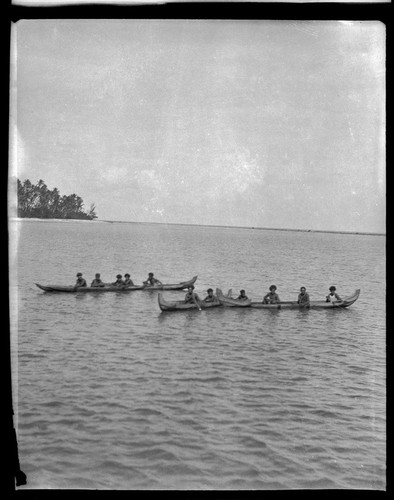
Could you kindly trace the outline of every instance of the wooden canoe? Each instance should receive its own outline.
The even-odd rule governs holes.
[[[176,311],[183,310],[198,309],[197,303],[186,303],[183,301],[166,301],[163,296],[160,292],[158,295],[158,301],[161,311]],[[215,302],[208,302],[200,301],[199,305],[201,309],[206,309],[221,306],[221,302],[219,300]],[[229,290],[227,296],[231,296],[231,290]]]
[[[36,283],[37,287],[47,292],[66,292],[70,293],[83,292],[87,293],[88,292],[98,293],[103,292],[127,292],[139,290],[182,290],[187,288],[194,284],[198,276],[194,276],[191,280],[175,284],[151,285],[138,285],[126,287],[118,287],[110,285],[107,285],[103,287],[80,287],[76,288],[73,286],[68,286],[48,285],[46,286]]]
[[[358,289],[351,295],[337,302],[315,301],[311,301],[309,307],[302,306],[295,301],[287,301],[274,304],[263,304],[265,303],[250,300],[242,301],[224,296],[220,289],[216,289],[216,294],[220,302],[224,305],[230,307],[248,307],[262,309],[302,309],[306,308],[321,309],[341,309],[351,306],[358,298],[360,293],[360,289]]]

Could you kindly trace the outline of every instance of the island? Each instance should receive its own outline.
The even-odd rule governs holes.
[[[52,190],[48,188],[44,181],[40,179],[35,185],[28,179],[22,182],[17,178],[17,216],[21,218],[63,219],[72,219],[93,220],[97,218],[95,211],[96,206],[92,203],[88,211],[84,211],[84,203],[81,197],[75,194],[65,195],[61,195],[59,191],[56,187]]]

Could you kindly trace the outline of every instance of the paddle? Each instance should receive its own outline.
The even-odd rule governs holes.
[[[199,311],[203,311],[202,310],[195,297],[195,295],[193,291],[192,294],[193,300],[197,306],[199,310]]]

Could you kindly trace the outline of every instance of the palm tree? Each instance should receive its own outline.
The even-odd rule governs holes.
[[[49,190],[45,183],[41,178],[35,186],[27,178],[23,183],[17,178],[17,190],[18,206],[17,213],[19,217],[60,218],[66,218],[87,219],[92,220],[96,218],[95,209],[95,205],[91,204],[89,212],[83,211],[84,203],[81,197],[75,194],[61,196],[58,189]]]

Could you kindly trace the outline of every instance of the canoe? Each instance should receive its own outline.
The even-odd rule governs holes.
[[[224,296],[219,288],[215,290],[219,301],[225,306],[232,307],[248,307],[262,309],[304,309],[306,307],[299,304],[295,301],[287,301],[276,304],[264,304],[260,302],[250,300],[244,301],[240,301],[236,299]],[[360,293],[360,289],[357,289],[353,294],[337,302],[315,301],[311,301],[308,308],[319,309],[341,309],[351,306],[358,298]]]
[[[183,301],[166,301],[163,296],[160,292],[158,295],[158,301],[161,311],[176,311],[183,310],[198,309],[197,303],[186,303]],[[222,305],[219,301],[215,302],[207,302],[201,301],[199,304],[201,309],[206,309],[220,306]],[[227,297],[231,295],[231,290],[228,291]]]
[[[47,292],[66,292],[70,293],[81,292],[127,292],[139,290],[183,290],[194,284],[198,276],[194,276],[191,280],[175,284],[151,285],[138,285],[126,287],[118,287],[110,285],[107,285],[103,287],[80,287],[76,288],[72,286],[46,285],[46,286],[36,283],[37,287]]]
[[[260,302],[253,302],[252,300],[251,307],[253,308],[266,309],[302,309],[306,308],[319,309],[342,309],[348,307],[354,303],[358,298],[360,293],[360,289],[357,289],[353,294],[345,298],[340,301],[332,302],[326,302],[325,300],[319,301],[311,301],[309,306],[304,306],[299,304],[295,301],[282,302],[278,304],[264,304]]]

